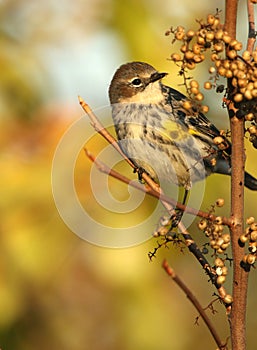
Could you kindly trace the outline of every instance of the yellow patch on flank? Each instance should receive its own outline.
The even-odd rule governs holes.
[[[161,131],[162,136],[167,139],[177,141],[187,138],[188,136],[187,132],[183,129],[183,127],[174,121],[170,120],[166,120],[163,124],[163,126],[165,129]]]

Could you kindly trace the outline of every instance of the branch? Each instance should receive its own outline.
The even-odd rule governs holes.
[[[244,250],[238,245],[238,240],[243,231],[244,197],[244,168],[245,164],[244,143],[244,119],[237,118],[237,110],[231,101],[228,105],[228,111],[230,118],[232,152],[231,161],[232,172],[231,181],[231,218],[233,218],[235,224],[230,229],[233,260],[233,302],[230,321],[232,348],[234,350],[246,350],[246,310],[248,279],[248,273],[241,268],[240,264],[244,255]],[[226,0],[226,10],[225,29],[231,37],[236,38],[236,31],[237,9],[238,0]],[[228,80],[229,99],[232,88],[231,79]],[[253,12],[248,4],[249,14]]]
[[[162,265],[167,274],[171,277],[176,284],[180,287],[187,297],[198,311],[213,337],[217,345],[220,350],[224,350],[228,348],[227,347],[221,340],[214,326],[196,297],[175,272],[169,265],[167,261],[165,260],[164,260]]]
[[[88,158],[95,164],[99,171],[119,180],[120,181],[145,193],[151,196],[166,202],[188,214],[197,216],[211,221],[215,221],[217,217],[216,215],[189,207],[189,206],[182,204],[171,198],[154,190],[148,186],[145,186],[137,182],[132,182],[129,178],[110,168],[106,164],[101,161],[96,159],[96,158],[89,150],[85,148],[84,150]],[[222,224],[229,226],[234,224],[229,218],[223,217],[222,216]]]
[[[139,173],[139,170],[133,163],[122,151],[119,146],[117,142],[113,137],[104,127],[96,117],[94,113],[92,111],[88,104],[79,96],[78,98],[80,104],[90,119],[91,123],[95,130],[107,140],[121,155],[128,164],[133,168],[135,172]],[[141,174],[140,172],[140,175],[144,181],[150,185],[156,192],[159,192],[159,186],[152,180],[150,176],[146,175],[148,174],[144,172]]]
[[[254,4],[250,1],[252,0],[247,0],[247,8],[248,16],[249,28],[247,45],[247,49],[250,53],[251,52],[253,51],[256,39],[255,23],[254,10]]]

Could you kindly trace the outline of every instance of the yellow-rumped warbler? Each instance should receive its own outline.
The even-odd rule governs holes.
[[[163,179],[184,187],[188,190],[194,182],[201,180],[212,173],[231,175],[231,162],[230,158],[231,150],[230,142],[223,136],[221,137],[218,129],[200,112],[195,108],[185,108],[185,103],[188,99],[184,95],[170,87],[162,84],[161,79],[168,73],[161,73],[149,64],[141,62],[131,62],[121,66],[114,75],[109,88],[109,96],[112,107],[112,115],[119,143],[123,151],[133,162],[139,168],[143,169],[154,179]],[[245,186],[253,190],[257,190],[257,179],[245,172]]]

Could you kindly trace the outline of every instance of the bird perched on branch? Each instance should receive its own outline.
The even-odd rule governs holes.
[[[141,62],[132,62],[123,65],[115,72],[109,88],[109,96],[112,107],[112,115],[120,147],[139,169],[146,172],[155,180],[159,181],[163,179],[189,190],[193,183],[200,180],[213,173],[231,175],[231,144],[225,136],[221,136],[219,131],[197,108],[186,103],[189,99],[176,90],[163,84],[160,80],[168,74],[161,73],[149,64]],[[257,190],[257,180],[245,171],[245,186],[252,190]]]

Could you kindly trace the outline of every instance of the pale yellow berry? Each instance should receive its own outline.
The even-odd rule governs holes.
[[[181,46],[180,50],[183,54],[184,53],[187,51],[187,44],[186,46],[185,44]]]
[[[237,62],[233,61],[234,62],[230,62],[230,68],[232,71],[236,71],[234,70],[238,69],[238,67]]]
[[[220,248],[223,250],[225,250],[229,247],[230,243],[223,243]]]
[[[252,54],[253,58],[255,63],[257,63],[257,53],[255,50]]]
[[[201,112],[204,113],[208,113],[209,109],[210,108],[206,105],[202,105],[201,108]]]
[[[217,164],[217,160],[214,158],[212,158],[211,161],[211,165],[214,166]]]
[[[224,139],[222,138],[224,137],[218,136],[213,139],[213,140],[216,145],[218,145],[222,143],[223,143]]]
[[[191,86],[189,87],[194,87],[199,88],[199,83],[195,80],[191,80],[189,84]]]
[[[251,216],[252,217],[248,217],[246,220],[246,224],[249,225],[253,224],[255,220],[255,218]]]
[[[219,60],[220,59],[218,55],[215,53],[214,52],[211,56],[211,60],[215,62]]]
[[[251,125],[248,129],[248,131],[251,135],[255,135],[257,133],[257,129],[255,125]]]
[[[223,207],[224,206],[224,202],[225,202],[223,198],[218,198],[220,199],[217,199],[215,203],[217,207]]]
[[[190,38],[194,37],[195,33],[193,30],[188,30],[188,32],[186,34],[187,38]]]
[[[241,243],[246,243],[248,241],[248,237],[246,235],[242,234],[243,235],[240,235],[239,239]]]
[[[253,97],[251,91],[251,90],[246,89],[246,91],[244,93],[244,97],[249,100],[251,100]]]
[[[253,121],[254,118],[254,114],[253,113],[249,113],[245,116],[245,120],[248,121]]]
[[[192,49],[195,54],[199,54],[201,52],[201,48],[198,44],[194,44]]]
[[[195,69],[195,63],[193,62],[187,62],[186,65],[187,68],[191,70]]]
[[[250,239],[253,241],[256,241],[257,239],[257,231],[252,231],[250,235]]]
[[[257,97],[257,89],[254,89],[250,92],[252,93],[252,97],[255,98]]]
[[[247,85],[247,80],[239,78],[237,82],[237,85],[240,87],[246,87]]]
[[[234,97],[234,101],[237,102],[241,102],[243,99],[243,95],[241,93],[237,93]]]
[[[228,305],[232,304],[233,302],[233,297],[229,294],[227,294],[223,299],[224,303]]]
[[[235,39],[232,39],[230,43],[230,47],[231,47],[235,48],[233,47],[239,42]]]
[[[198,33],[198,36],[204,38],[205,38],[207,31],[205,28],[201,28]]]
[[[227,79],[228,78],[232,78],[233,76],[233,72],[231,70],[227,70],[225,75]]]
[[[159,233],[160,232],[156,231],[153,233],[153,237],[159,237]]]
[[[204,95],[202,93],[198,93],[195,97],[196,100],[198,101],[202,101],[204,99]]]
[[[219,238],[219,240],[218,238],[216,242],[219,247],[224,243],[223,239],[221,238]]]
[[[223,67],[227,69],[229,69],[231,65],[231,62],[228,60],[224,60],[223,63]]]
[[[228,44],[231,42],[231,37],[227,34],[224,33],[222,38],[225,43]]]
[[[238,69],[242,71],[245,71],[246,67],[246,64],[244,62],[240,61],[238,61],[237,64]]]
[[[218,69],[218,71],[219,75],[224,76],[226,75],[226,69],[222,66],[221,65]]]
[[[175,33],[175,38],[178,40],[183,40],[185,36],[185,33],[181,31],[179,31]]]
[[[215,262],[215,266],[218,267],[223,267],[224,265],[224,261],[222,259],[218,258],[216,258],[214,264]]]
[[[217,267],[216,270],[216,274],[219,276],[223,275],[222,274],[222,268],[221,267]]]
[[[203,37],[199,36],[197,38],[197,43],[200,45],[204,45],[205,43],[205,39]]]
[[[225,243],[229,243],[230,241],[230,235],[228,234],[223,234],[222,237]]]
[[[222,275],[226,276],[228,273],[228,268],[225,266],[223,266],[222,269]]]
[[[171,56],[172,60],[176,62],[179,61],[181,61],[181,55],[177,53],[173,53]]]
[[[212,65],[209,69],[209,73],[212,74],[216,72],[215,66],[214,68]]]
[[[191,51],[189,50],[185,52],[185,57],[188,61],[189,60],[193,59],[194,55],[195,54]]]
[[[249,90],[253,90],[254,88],[253,82],[249,82],[247,85],[247,89]]]
[[[204,83],[204,87],[205,89],[209,90],[213,87],[212,86],[211,82],[208,81]]]
[[[239,79],[245,79],[247,83],[246,76],[246,75],[244,71],[237,69],[239,70],[235,70],[234,73],[234,75]]]
[[[227,54],[227,56],[231,59],[232,59],[236,58],[237,54],[236,50],[229,50]]]
[[[220,247],[216,250],[218,254],[223,254],[224,252],[222,248]]]
[[[226,277],[222,275],[220,276],[218,276],[217,281],[217,283],[221,285],[221,284],[225,283],[226,279]]]
[[[215,28],[219,26],[220,22],[218,18],[215,18],[214,22],[212,26],[212,28]]]
[[[249,250],[251,253],[255,253],[257,250],[257,242],[255,241],[253,242],[249,242]]]
[[[215,36],[213,31],[210,31],[206,33],[206,39],[210,41],[214,41],[213,40]]]
[[[214,50],[217,52],[222,52],[224,50],[224,46],[222,42],[217,42],[219,43],[214,44]]]
[[[234,50],[238,51],[242,50],[242,43],[240,42],[236,42],[233,47],[234,49]]]
[[[253,231],[257,231],[257,222],[255,222],[251,224],[250,229]]]
[[[190,90],[191,93],[195,95],[197,95],[199,93],[199,89],[196,87],[191,87]]]
[[[185,110],[189,110],[193,107],[192,106],[191,102],[187,100],[188,101],[184,101],[183,104],[183,108],[187,109]]]
[[[215,220],[215,223],[219,225],[222,224],[222,217],[221,216],[217,216]],[[222,138],[222,140],[223,140],[223,139]]]
[[[207,226],[207,221],[204,219],[202,220],[198,223],[198,227],[200,230],[204,230]]]
[[[216,31],[215,36],[216,39],[218,40],[222,39],[224,33],[222,29],[218,29],[220,30]]]
[[[204,55],[194,55],[193,60],[195,61],[193,62],[199,63],[203,61],[204,59]]]
[[[248,254],[246,259],[247,263],[251,265],[255,263],[256,259],[256,256],[251,254]]]
[[[251,59],[251,55],[249,51],[247,50],[243,52],[242,56],[244,60],[249,61]]]
[[[213,25],[215,20],[215,17],[212,15],[210,13],[207,17],[207,23],[211,25]]]

